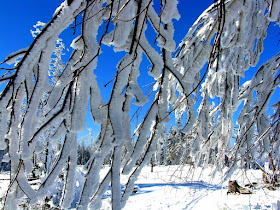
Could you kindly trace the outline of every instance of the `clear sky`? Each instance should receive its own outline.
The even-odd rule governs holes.
[[[57,7],[62,3],[62,0],[0,0],[0,21],[1,25],[0,42],[0,62],[4,60],[7,55],[22,48],[28,47],[31,43],[33,39],[30,32],[37,21],[48,22],[52,17],[52,15]],[[181,19],[174,22],[176,31],[175,36],[175,40],[178,44],[183,39],[189,28],[203,11],[215,1],[213,0],[202,0],[198,1],[180,0],[178,8],[181,15]],[[265,42],[265,52],[261,57],[262,62],[274,55],[280,50],[279,41],[280,39],[278,27],[270,27],[268,36]],[[102,81],[103,85],[109,81],[112,77],[108,74],[105,78],[103,71],[101,74],[97,75]],[[63,40],[67,46],[77,35],[73,36],[70,33],[69,40]],[[107,69],[107,58],[105,61],[98,61],[102,68]],[[277,94],[273,96],[275,100],[280,98],[279,87]],[[256,69],[247,71],[247,75],[251,75]],[[114,59],[118,60],[118,55],[116,55]],[[92,124],[89,120],[88,125]]]
[[[64,1],[60,0],[11,0],[3,1],[5,0],[0,0],[0,21],[1,25],[0,42],[0,61],[4,60],[7,55],[19,49],[24,48],[30,45],[33,39],[30,33],[30,31],[37,22],[37,21],[48,22],[52,17],[52,15],[57,7]],[[189,27],[197,18],[213,1],[209,0],[202,0],[195,4],[190,4],[191,1],[187,0],[180,0],[179,7],[180,12],[182,17],[176,24],[178,31],[175,38],[178,43],[184,36],[188,30]]]

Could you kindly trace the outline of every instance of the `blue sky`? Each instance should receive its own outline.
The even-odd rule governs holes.
[[[26,47],[30,45],[33,39],[30,33],[30,31],[37,22],[37,21],[48,22],[52,17],[52,15],[57,7],[61,4],[62,0],[10,0],[6,1],[2,0],[0,2],[0,19],[1,23],[0,44],[0,61],[4,60],[7,55],[19,49]],[[175,36],[176,41],[179,42],[184,36],[188,30],[189,27],[197,18],[212,2],[211,0],[203,0],[199,1],[199,4],[190,4],[190,1],[186,0],[181,0],[179,4],[179,9],[182,17],[180,21],[174,23],[176,27],[177,27],[178,31]]]
[[[37,21],[48,22],[52,17],[52,15],[57,7],[61,4],[62,0],[0,0],[0,19],[1,23],[0,44],[0,62],[4,60],[7,55],[22,48],[24,48],[30,45],[33,39],[30,32]],[[202,0],[190,3],[194,1],[184,0],[180,0],[178,8],[182,18],[178,21],[174,21],[175,29],[175,40],[178,44],[183,39],[189,28],[203,11],[211,4],[215,1],[213,0]],[[265,52],[261,57],[261,63],[273,56],[280,50],[280,44],[279,27],[270,27],[268,36],[265,42]],[[99,79],[104,86],[113,76],[110,72],[114,73],[114,71],[108,71],[109,68],[115,68],[117,62],[122,55],[114,55],[112,60],[108,61],[105,52],[103,53],[100,58],[99,64],[101,68],[100,72],[96,72]],[[67,46],[71,41],[76,36],[69,33],[67,33],[67,39],[63,40]],[[256,67],[246,72],[246,74],[249,78],[256,70]],[[280,98],[279,87],[277,93],[273,95],[275,101]],[[88,115],[87,127],[92,125],[92,121]],[[149,67],[141,65],[144,71]],[[102,90],[110,92],[110,87],[107,89]],[[107,50],[103,47],[104,52]],[[103,74],[105,70],[107,74]]]

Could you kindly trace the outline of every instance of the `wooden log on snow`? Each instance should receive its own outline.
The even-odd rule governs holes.
[[[249,189],[242,187],[238,184],[236,180],[232,180],[232,181],[230,180],[228,184],[228,190],[227,194],[231,193],[238,194],[252,194],[252,193]]]

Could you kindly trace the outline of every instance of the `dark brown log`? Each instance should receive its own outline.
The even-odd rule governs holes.
[[[236,180],[232,180],[234,181],[229,181],[228,184],[228,190],[227,194],[232,193],[239,193],[238,188],[239,187],[240,187],[237,182]]]
[[[232,180],[234,181],[229,181],[228,186],[228,190],[227,194],[231,193],[238,194],[252,194],[252,193],[249,189],[242,187],[238,184],[236,180]]]

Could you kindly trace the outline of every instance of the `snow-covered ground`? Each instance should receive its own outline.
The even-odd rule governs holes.
[[[1,172],[0,175],[0,198],[2,198],[5,194],[6,190],[8,189],[10,176],[8,172]],[[2,210],[2,207],[0,203],[0,207]]]
[[[211,168],[194,170],[189,166],[158,166],[154,167],[154,173],[147,165],[143,170],[137,182],[136,181],[137,192],[130,197],[124,209],[127,210],[145,210],[150,209],[154,210],[173,209],[204,209],[212,210],[219,209],[263,209],[276,210],[280,209],[280,190],[273,191],[262,188],[262,171],[252,170],[246,172],[240,171],[231,178],[237,180],[240,185],[243,186],[247,183],[252,182],[256,182],[260,183],[258,187],[252,190],[254,194],[244,195],[239,195],[227,194],[227,190],[228,180],[223,182],[221,174],[217,173],[213,179]],[[1,194],[5,193],[9,183],[6,179],[9,179],[9,173],[0,173],[0,190]],[[110,202],[110,193],[109,189],[103,197],[102,209],[111,209]],[[101,172],[101,176],[105,174],[108,169],[106,166]],[[123,177],[122,184],[124,184],[127,177]]]
[[[280,209],[280,190],[272,191],[258,187],[252,190],[254,194],[244,195],[239,195],[227,194],[228,180],[223,182],[222,181],[221,174],[216,173],[215,179],[211,177],[211,168],[194,170],[188,166],[159,166],[154,168],[154,172],[150,172],[150,167],[144,168],[136,184],[138,191],[130,197],[124,209],[127,210],[139,210],[154,209],[158,210],[163,209],[207,209],[211,210],[218,209]],[[244,186],[246,183],[253,182],[262,183],[262,175],[261,171],[251,170],[246,172],[240,171],[233,176],[232,179],[236,179],[240,185]],[[110,191],[107,191],[108,196],[103,202],[102,209],[110,209]]]

